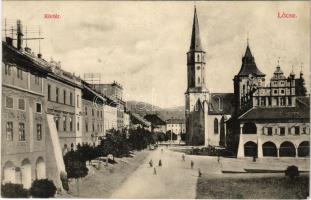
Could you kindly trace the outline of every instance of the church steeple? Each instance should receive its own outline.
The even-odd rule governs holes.
[[[190,47],[190,51],[202,51],[201,40],[200,38],[199,25],[196,9],[196,6],[194,9],[194,14],[192,30],[191,42]]]
[[[257,67],[255,61],[255,59],[252,54],[250,49],[248,39],[247,41],[247,45],[244,57],[242,59],[242,65],[240,70],[238,74],[238,76],[249,76],[247,75],[252,74],[258,76],[265,76]]]

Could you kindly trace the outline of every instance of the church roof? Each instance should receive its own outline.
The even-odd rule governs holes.
[[[249,45],[247,43],[247,45],[244,57],[242,59],[242,65],[240,70],[238,74],[238,76],[249,76],[247,75],[252,74],[258,76],[265,76],[265,74],[260,71],[257,67],[255,60],[251,52]]]
[[[231,115],[233,110],[233,102],[234,94],[232,93],[211,93],[208,112],[211,115]]]
[[[199,28],[199,24],[197,16],[196,7],[194,10],[194,14],[192,30],[191,42],[190,47],[190,51],[202,51],[202,49],[200,37]]]

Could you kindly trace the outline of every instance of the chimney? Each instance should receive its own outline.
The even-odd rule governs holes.
[[[6,42],[9,46],[13,46],[13,39],[10,37],[6,37]]]
[[[17,20],[17,49],[20,50],[22,49],[23,36],[22,29],[22,25],[20,20]]]

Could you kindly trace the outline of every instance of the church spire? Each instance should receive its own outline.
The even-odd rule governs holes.
[[[194,7],[194,16],[193,21],[192,34],[191,38],[190,51],[202,51],[201,41],[200,38],[199,28],[199,24],[197,16],[196,7]]]

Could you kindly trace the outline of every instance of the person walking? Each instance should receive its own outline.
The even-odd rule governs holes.
[[[154,166],[154,170],[153,174],[156,175],[157,174],[156,169]]]
[[[152,158],[149,162],[150,167],[153,167],[153,163]]]
[[[191,159],[191,169],[193,169],[194,163]]]
[[[158,166],[159,165],[160,168],[162,166],[162,162],[160,158],[159,162]]]
[[[198,170],[198,177],[201,177],[202,175],[201,170],[200,172],[200,167]]]
[[[161,148],[161,153],[163,153],[163,148]]]
[[[185,161],[185,154],[182,154],[182,160]]]

